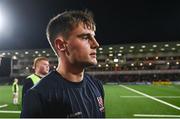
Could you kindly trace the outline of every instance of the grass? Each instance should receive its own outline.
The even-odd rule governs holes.
[[[134,114],[143,114],[162,115],[173,115],[179,115],[180,117],[180,110],[174,108],[164,104],[151,99],[136,93],[118,85],[104,85],[105,93],[105,103],[106,117],[112,118],[116,117],[117,118],[131,118],[135,117]],[[178,107],[180,107],[180,85],[171,85],[167,86],[159,85],[124,85],[126,86],[159,99],[166,102],[174,105]],[[0,86],[0,105],[8,104],[8,106],[3,108],[0,108],[0,110],[19,111],[21,110],[21,105],[13,105],[12,102],[12,95],[11,86]],[[0,118],[19,118],[19,114],[5,113],[0,113]],[[168,96],[176,96],[176,98],[170,97],[168,99]],[[20,92],[21,92],[22,87],[20,85]],[[20,98],[18,99],[21,99],[21,93],[20,94]],[[164,96],[162,97],[157,97],[159,96]]]
[[[8,104],[7,105],[9,106],[2,108],[0,108],[0,112],[2,110],[14,111],[18,111],[21,110],[21,104],[17,105],[13,105],[12,100],[13,102],[12,97],[12,90],[11,86],[7,86],[8,85],[4,86],[0,86],[0,105]],[[19,114],[9,113],[0,113],[0,118],[14,118],[12,117],[16,118],[19,118]],[[21,94],[22,86],[19,86],[19,91],[20,89],[19,94],[19,103],[21,103]]]
[[[110,118],[114,117],[123,118],[130,118],[134,117],[134,114],[142,114],[171,115],[179,115],[180,117],[180,110],[175,109],[171,107],[156,101],[145,97],[126,89],[117,85],[105,85],[104,88],[105,88],[106,96],[105,100],[106,108],[106,117],[110,117]],[[169,86],[163,86],[145,85],[126,85],[131,88],[142,92],[149,95],[154,96],[180,96],[180,89],[173,85]],[[180,99],[178,98],[160,98],[160,100],[162,100],[172,104],[178,106],[180,105]],[[134,98],[138,96],[143,98]],[[127,95],[127,99],[126,97]]]

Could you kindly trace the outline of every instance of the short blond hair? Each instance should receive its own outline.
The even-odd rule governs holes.
[[[48,58],[44,57],[36,57],[33,62],[33,69],[36,69],[37,63],[43,60],[48,61],[49,61]]]

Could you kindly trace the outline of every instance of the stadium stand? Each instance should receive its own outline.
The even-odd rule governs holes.
[[[155,43],[148,43],[128,44],[110,45],[106,45],[99,47],[97,51],[97,55],[98,65],[87,68],[86,71],[101,80],[105,83],[109,82],[124,83],[126,82],[131,83],[143,83],[147,84],[152,83],[156,81],[180,81],[180,42],[157,42]],[[34,49],[32,50],[14,50],[0,51],[0,55],[4,57],[12,59],[12,65],[11,69],[10,78],[17,77],[21,80],[32,72],[32,63],[34,58],[38,56],[45,56],[49,58],[51,70],[56,68],[57,64],[57,59],[55,53],[50,49]],[[1,77],[0,82],[2,82],[2,78]]]

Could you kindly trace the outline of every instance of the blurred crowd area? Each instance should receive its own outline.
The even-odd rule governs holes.
[[[176,42],[170,42],[168,43],[152,43],[144,44],[146,43],[136,44],[132,44],[110,45],[102,46],[97,49],[97,56],[98,64],[94,66],[89,67],[85,69],[87,73],[89,73],[101,80],[105,83],[110,82],[115,82],[119,83],[124,82],[129,82],[127,83],[136,82],[151,83],[155,81],[180,81],[180,43]],[[1,62],[0,69],[0,84],[4,84],[4,83],[8,84],[12,83],[13,78],[20,78],[19,83],[21,84],[25,78],[27,76],[33,72],[32,66],[34,58],[40,56],[44,56],[48,58],[50,62],[50,70],[55,70],[58,62],[55,53],[50,49],[34,49],[30,50],[16,50],[0,51]]]

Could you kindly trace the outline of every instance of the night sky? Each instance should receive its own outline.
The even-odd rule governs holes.
[[[50,48],[45,35],[46,26],[50,19],[57,14],[66,10],[74,10],[87,9],[91,10],[94,14],[97,27],[96,38],[101,45],[116,44],[134,43],[153,42],[157,42],[176,41],[180,40],[180,2],[172,0],[124,0],[122,1],[116,0],[59,0],[0,0],[0,8],[3,6],[9,16],[9,21],[12,22],[8,24],[8,28],[3,31],[5,32],[0,32],[0,50],[23,49],[29,49]]]

